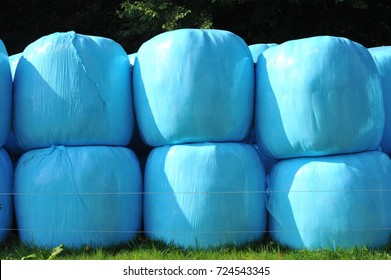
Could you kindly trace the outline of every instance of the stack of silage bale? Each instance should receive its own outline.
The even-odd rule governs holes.
[[[144,176],[144,223],[146,234],[151,238],[186,247],[204,247],[232,244],[240,244],[258,239],[263,236],[266,228],[265,187],[265,177],[262,163],[253,146],[239,142],[243,140],[249,132],[253,115],[254,85],[254,70],[252,57],[247,45],[241,38],[227,31],[211,30],[182,29],[161,34],[144,43],[140,48],[134,63],[133,83],[136,115],[142,139],[149,145],[155,147],[148,158]]]
[[[255,121],[258,144],[265,155],[280,160],[271,171],[268,189],[269,230],[273,240],[295,248],[317,249],[322,248],[350,248],[356,246],[376,247],[387,244],[391,233],[391,163],[386,154],[377,151],[382,137],[384,125],[384,108],[381,85],[375,63],[367,49],[359,44],[344,38],[324,36],[289,41],[264,51],[258,58],[256,73],[257,80]]]
[[[132,239],[141,230],[141,215],[142,189],[139,163],[134,153],[126,147],[132,135],[134,122],[131,89],[131,80],[129,60],[122,47],[110,39],[67,32],[68,33],[55,33],[41,38],[27,46],[19,60],[14,79],[13,129],[18,147],[26,152],[21,156],[16,166],[14,187],[16,220],[22,242],[43,247],[52,247],[61,244],[71,247],[116,245]]]
[[[7,237],[11,229],[13,221],[13,202],[11,193],[13,167],[9,156],[3,147],[7,140],[10,131],[11,123],[12,95],[12,82],[10,66],[7,51],[2,41],[0,39],[0,243],[2,243]]]

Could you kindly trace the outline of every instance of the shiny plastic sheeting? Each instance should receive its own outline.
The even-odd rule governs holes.
[[[265,174],[260,160],[254,148],[250,145],[235,143],[223,143],[217,144],[206,143],[199,144],[156,147],[151,153],[147,161],[145,173],[144,218],[145,231],[150,238],[185,247],[201,247],[220,246],[230,244],[240,244],[258,239],[263,236],[266,228],[265,187]]]
[[[144,43],[138,51],[134,66],[133,84],[136,115],[142,138],[148,145],[155,146],[192,142],[221,141],[240,141],[247,136],[252,121],[254,92],[254,68],[251,54],[247,45],[241,38],[228,31],[215,30],[182,29],[161,34]]]
[[[12,99],[12,79],[8,55],[7,51],[2,41],[0,39],[0,147],[2,147],[6,142],[8,138],[10,132],[11,126]]]
[[[129,143],[133,131],[134,115],[132,107],[130,65],[127,55],[121,46],[112,40],[100,37],[81,35],[74,32],[66,33],[55,33],[41,38],[28,46],[24,51],[16,70],[14,82],[14,133],[19,147],[26,150],[54,145],[117,145],[124,146]]]
[[[256,63],[260,54],[264,51],[269,48],[278,45],[274,43],[269,43],[265,44],[261,43],[262,44],[257,44],[249,45],[249,48],[253,58],[254,63]]]
[[[268,208],[270,215],[270,233],[273,240],[296,249],[309,249],[314,250],[322,248],[330,249],[360,247],[379,247],[387,244],[391,235],[391,162],[386,154],[379,152],[365,152],[356,154],[322,157],[289,159],[278,162],[273,169],[270,178]]]
[[[141,174],[138,160],[133,152],[127,148],[98,146],[72,147],[55,146],[45,149],[32,150],[22,155],[15,170],[15,206],[16,218],[22,243],[33,244],[42,247],[51,247],[63,244],[68,247],[80,248],[85,245],[94,246],[110,246],[126,242],[135,237],[141,226],[142,215]]]
[[[366,48],[348,39],[328,36],[321,36],[290,41],[266,50],[260,55],[256,68],[257,85],[256,93],[255,125],[258,144],[266,156],[274,158],[287,158],[303,156],[315,156],[376,150],[380,144],[384,127],[384,109],[381,84],[377,69],[372,57]]]
[[[0,210],[0,243],[2,243],[7,237],[13,224],[13,201],[11,188],[12,184],[12,174],[13,170],[12,163],[8,155],[4,149],[0,149]]]
[[[379,73],[382,83],[384,104],[385,114],[385,124],[383,137],[381,143],[381,147],[384,153],[391,154],[391,46],[384,46],[382,47],[370,48],[369,51],[373,57],[378,69]]]

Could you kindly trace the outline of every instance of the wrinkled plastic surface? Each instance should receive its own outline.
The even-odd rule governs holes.
[[[124,146],[129,143],[133,131],[134,117],[132,104],[130,66],[127,55],[121,46],[112,40],[106,38],[76,34],[72,32],[65,33],[55,33],[41,38],[29,45],[24,51],[16,70],[14,82],[14,133],[19,147],[25,150],[56,145],[117,145]]]
[[[303,158],[292,159],[279,161],[273,169],[270,178],[268,206],[270,223],[269,228],[272,239],[296,249],[309,249],[314,250],[322,248],[330,249],[360,247],[378,247],[386,245],[390,239],[391,231],[391,162],[386,154],[378,152],[365,152],[355,154],[323,157]]]
[[[147,161],[145,173],[144,216],[144,225],[146,233],[150,238],[185,247],[200,247],[204,248],[232,244],[240,244],[263,237],[266,227],[265,188],[265,174],[260,160],[254,148],[250,145],[235,143],[222,143],[218,144],[205,143],[201,144],[167,146],[156,148],[152,151]]]
[[[384,132],[383,137],[381,143],[381,147],[384,153],[391,154],[391,46],[382,46],[384,47],[368,48],[369,51],[373,57],[375,62],[378,69],[382,84],[384,104],[385,114],[385,121]]]
[[[240,141],[247,136],[252,121],[254,92],[254,68],[251,54],[247,45],[241,38],[228,31],[216,30],[182,29],[158,35],[143,44],[138,51],[134,66],[133,84],[136,116],[142,138],[148,145],[155,146],[193,142]]]
[[[12,98],[12,79],[9,61],[7,51],[2,41],[0,39],[0,148],[6,143],[11,127]]]
[[[121,147],[90,146],[76,147],[53,146],[49,148],[32,150],[22,155],[15,170],[15,206],[16,218],[21,241],[26,244],[34,244],[41,247],[51,247],[63,244],[68,247],[80,248],[86,245],[93,246],[109,246],[123,243],[133,239],[141,228],[142,214],[142,188],[141,175],[139,163],[134,153],[129,149]]]
[[[253,58],[254,63],[256,63],[260,54],[264,51],[269,48],[278,45],[274,43],[259,43],[261,44],[257,44],[249,45],[249,48]]]
[[[12,185],[12,175],[13,170],[12,163],[7,153],[4,149],[0,149],[0,210],[0,244],[6,239],[9,234],[13,224],[13,203],[11,187]]]
[[[359,44],[344,38],[324,36],[289,41],[266,50],[260,55],[256,68],[256,99],[255,122],[257,141],[264,154],[273,158],[287,158],[305,156],[315,156],[357,152],[368,150],[376,150],[380,144],[384,127],[384,107],[380,79],[374,62],[368,50]]]

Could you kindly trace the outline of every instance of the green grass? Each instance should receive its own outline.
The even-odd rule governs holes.
[[[33,259],[42,260],[52,259],[63,260],[255,260],[259,259],[268,260],[391,260],[391,243],[386,247],[381,249],[355,248],[351,249],[323,250],[312,251],[306,250],[293,250],[279,245],[269,240],[263,240],[242,246],[230,246],[222,248],[206,249],[185,249],[176,247],[172,245],[166,245],[161,242],[152,241],[143,237],[139,237],[128,244],[106,248],[92,248],[86,247],[82,249],[75,250],[60,246],[56,248],[45,249],[22,245],[16,235],[12,235],[9,239],[0,246],[0,260],[9,260]]]

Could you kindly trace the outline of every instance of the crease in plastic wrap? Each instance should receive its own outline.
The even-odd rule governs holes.
[[[378,69],[379,75],[381,79],[382,84],[384,104],[385,114],[385,122],[383,138],[382,138],[380,146],[381,146],[383,152],[388,153],[386,154],[391,155],[391,46],[383,46],[368,49],[374,59],[375,62]]]
[[[256,67],[256,90],[255,123],[256,135],[259,146],[265,155],[272,158],[288,158],[306,156],[318,156],[375,150],[379,147],[383,132],[385,119],[384,108],[381,84],[377,69],[372,57],[368,50],[359,44],[345,38],[326,36],[318,36],[304,39],[289,41],[265,50],[259,57]]]
[[[65,145],[69,146],[92,145],[124,146],[128,144],[132,135],[134,122],[131,88],[131,76],[129,60],[126,53],[120,45],[111,39],[100,37],[83,35],[72,32],[54,33],[39,39],[26,47],[16,69],[14,83],[14,98],[13,127],[18,147],[25,150],[46,147],[53,145]]]
[[[10,132],[11,127],[12,101],[12,78],[9,60],[7,51],[5,46],[0,39],[0,148],[6,143]]]
[[[122,147],[92,146],[75,147],[53,146],[49,148],[32,150],[23,154],[18,162],[15,172],[15,213],[21,241],[26,244],[32,244],[41,247],[52,247],[61,244],[73,248],[81,248],[85,246],[109,246],[125,243],[134,238],[141,229],[142,213],[142,181],[140,168],[138,160],[134,153],[129,149]]]
[[[0,213],[0,244],[4,242],[8,236],[13,226],[13,208],[12,185],[12,178],[13,168],[12,163],[9,156],[5,150],[1,148],[0,151]]]
[[[277,45],[276,43],[261,43],[257,44],[253,44],[248,46],[249,48],[253,58],[253,62],[256,63],[258,60],[259,55],[267,49],[271,47],[273,47]]]
[[[252,146],[238,143],[200,143],[184,145],[166,146],[155,148],[148,157],[145,173],[144,196],[144,226],[147,236],[155,240],[159,240],[186,248],[204,248],[228,245],[237,245],[256,240],[264,236],[267,216],[265,202],[265,176],[262,164],[256,152]]]
[[[274,167],[269,178],[268,195],[269,227],[271,238],[280,243],[296,249],[331,249],[360,247],[377,248],[388,245],[391,235],[391,162],[386,154],[379,152],[364,152],[355,154],[320,157],[291,159],[279,161]]]
[[[196,142],[216,142],[241,141],[247,136],[252,121],[254,92],[254,69],[251,53],[242,38],[228,31],[216,30],[181,29],[160,34],[144,43],[139,49],[134,64],[133,83],[135,110],[141,136],[146,143],[152,146],[156,146]]]

